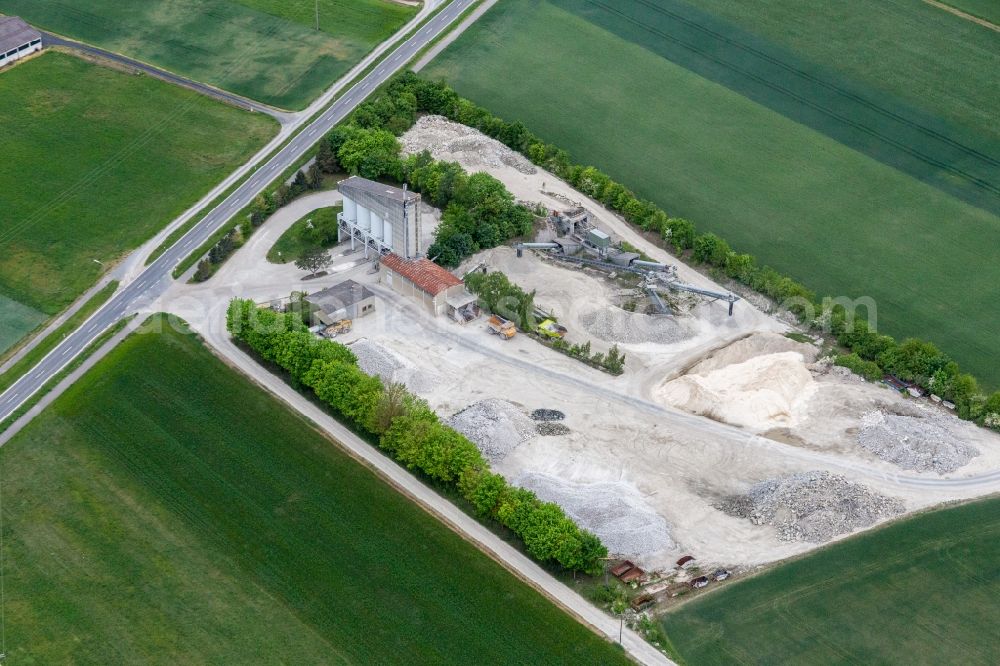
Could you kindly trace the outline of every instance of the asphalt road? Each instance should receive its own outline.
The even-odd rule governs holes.
[[[57,46],[74,50],[109,60],[143,72],[160,79],[195,91],[241,108],[270,115],[283,124],[290,121],[294,117],[292,113],[279,110],[243,97],[181,76],[135,59],[110,51],[45,32],[41,32],[44,47]]]
[[[270,160],[258,167],[254,174],[130,283],[122,289],[79,328],[69,335],[41,361],[0,396],[0,421],[4,420],[94,341],[100,334],[121,318],[137,311],[142,304],[152,301],[164,292],[172,281],[171,270],[186,256],[201,245],[238,211],[250,203],[276,177],[295,162],[325,133],[342,120],[373,91],[396,73],[472,4],[476,0],[456,0],[431,19],[413,35],[394,50],[367,75],[347,91],[315,120],[310,123]]]

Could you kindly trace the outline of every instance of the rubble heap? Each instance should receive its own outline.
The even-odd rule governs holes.
[[[974,457],[980,455],[980,450],[962,441],[952,427],[952,417],[929,414],[922,416],[908,416],[888,414],[880,410],[873,410],[863,415],[861,428],[858,433],[858,441],[861,446],[881,459],[894,464],[904,469],[922,472],[932,471],[940,474],[952,472],[965,465]]]
[[[818,471],[797,474],[763,481],[752,486],[747,493],[726,498],[717,508],[728,514],[749,520],[756,525],[770,525],[777,528],[779,539],[786,541],[824,542],[842,534],[869,526],[880,520],[898,515],[904,511],[904,504],[898,499],[881,495],[861,484],[849,481],[844,476]]]

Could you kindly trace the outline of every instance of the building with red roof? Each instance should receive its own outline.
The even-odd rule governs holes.
[[[379,281],[401,294],[420,304],[434,315],[446,314],[457,321],[468,321],[478,316],[476,297],[467,291],[463,282],[450,272],[425,257],[405,259],[394,252],[381,257],[379,264]]]

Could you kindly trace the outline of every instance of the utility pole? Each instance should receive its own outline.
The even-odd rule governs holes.
[[[318,4],[319,0],[315,0],[315,28],[318,32],[320,28],[319,25],[319,11]]]

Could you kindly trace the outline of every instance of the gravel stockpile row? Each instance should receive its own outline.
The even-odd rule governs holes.
[[[385,383],[402,383],[415,393],[420,394],[432,390],[437,383],[438,378],[432,374],[421,370],[406,359],[383,345],[365,338],[352,342],[350,348],[357,358],[359,368],[367,374],[380,377]]]
[[[569,482],[547,474],[528,472],[513,480],[515,485],[532,490],[542,500],[556,503],[579,525],[599,536],[611,554],[639,559],[645,556],[676,548],[668,524],[664,518],[652,510],[632,487],[622,483],[606,483],[580,484]]]
[[[589,333],[604,341],[631,344],[649,343],[670,344],[680,342],[693,336],[694,332],[687,324],[678,318],[667,316],[655,317],[641,313],[630,312],[614,307],[607,307],[581,314],[579,320]]]
[[[498,399],[488,399],[474,403],[450,418],[447,422],[451,427],[460,432],[474,442],[486,458],[492,463],[499,462],[516,447],[536,434],[535,423],[510,402]]]
[[[567,426],[561,423],[551,422],[541,422],[536,425],[536,430],[539,435],[546,436],[558,436],[567,434],[571,431]]]
[[[533,410],[530,415],[533,420],[540,421],[559,421],[564,419],[565,415],[563,412],[556,410],[542,408]]]
[[[428,115],[420,118],[411,129],[400,138],[404,154],[414,154],[428,149],[436,159],[459,162],[462,166],[468,168],[509,166],[525,174],[533,174],[538,171],[528,159],[499,142],[470,127],[453,122],[442,116],[436,115]]]
[[[727,514],[750,520],[754,525],[771,525],[777,528],[779,540],[790,541],[825,542],[839,535],[871,525],[879,520],[897,515],[904,511],[904,505],[900,500],[882,495],[864,486],[828,472],[808,472],[760,482],[752,486],[746,494],[726,498],[718,507]]]
[[[924,416],[907,416],[888,414],[878,409],[863,414],[861,427],[858,433],[858,441],[861,446],[881,459],[894,464],[904,469],[925,472],[949,473],[965,465],[974,457],[981,455],[979,450],[961,440],[958,432],[952,426],[950,417],[928,414]]]

